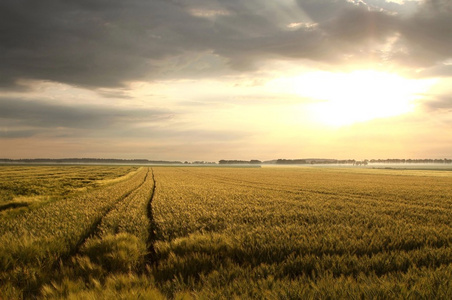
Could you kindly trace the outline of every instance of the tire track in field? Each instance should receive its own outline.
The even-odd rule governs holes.
[[[63,265],[70,265],[69,263],[70,259],[80,253],[82,246],[86,243],[88,239],[93,238],[97,232],[104,218],[119,204],[131,197],[141,189],[148,179],[149,173],[149,168],[144,168],[144,170],[139,172],[128,179],[116,184],[121,184],[121,190],[124,190],[122,186],[127,186],[133,180],[133,185],[131,189],[127,191],[121,196],[116,196],[109,198],[112,202],[101,209],[98,210],[98,216],[86,226],[85,230],[81,230],[81,234],[74,237],[74,242],[70,242],[62,252],[58,252],[51,256],[52,261],[47,265],[43,264],[46,273],[37,276],[38,280],[35,284],[26,286],[23,289],[24,299],[35,299],[39,294],[42,287],[49,284],[56,279],[53,275],[60,271]],[[90,199],[96,199],[95,197]]]
[[[93,222],[89,228],[76,244],[74,248],[68,253],[59,258],[61,260],[66,260],[80,252],[80,249],[85,242],[89,239],[95,236],[95,235],[98,230],[99,226],[104,218],[106,216],[121,202],[125,200],[132,194],[136,191],[140,189],[142,185],[146,182],[147,178],[149,175],[149,167],[147,172],[142,182],[134,189],[133,189],[121,197],[108,208],[102,215],[97,218],[95,222]],[[58,262],[59,260],[55,261]]]
[[[154,219],[153,214],[152,203],[155,195],[156,187],[156,182],[154,174],[154,171],[151,167],[151,176],[153,183],[153,187],[152,191],[147,207],[147,216],[149,220],[148,237],[146,243],[148,252],[145,258],[146,264],[150,265],[153,264],[157,264],[158,262],[157,258],[157,254],[154,247],[154,244],[157,238],[157,225]]]

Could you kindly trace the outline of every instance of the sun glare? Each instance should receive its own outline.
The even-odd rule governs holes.
[[[403,78],[396,74],[366,70],[347,73],[340,73],[318,72],[306,74],[293,79],[293,88],[299,96],[314,100],[308,107],[310,116],[317,122],[335,126],[349,125],[354,123],[367,121],[378,118],[390,117],[412,112],[415,107],[415,102],[427,89],[432,84],[424,81]]]

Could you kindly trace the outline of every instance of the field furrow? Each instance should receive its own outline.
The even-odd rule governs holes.
[[[110,234],[115,234],[122,232],[132,233],[137,236],[143,238],[143,227],[147,227],[146,224],[141,225],[143,220],[141,208],[143,208],[142,202],[148,199],[147,191],[149,190],[149,183],[153,183],[148,180],[149,171],[148,169],[143,181],[140,185],[120,198],[108,208],[103,215],[99,216],[96,220],[81,238],[72,252],[68,254],[71,256],[80,252],[80,247],[86,243],[89,239],[101,237]]]
[[[156,264],[158,263],[155,249],[154,245],[156,241],[157,237],[157,227],[156,223],[154,219],[154,215],[152,206],[153,202],[156,192],[156,183],[155,178],[154,171],[155,170],[151,169],[152,183],[153,183],[151,196],[148,203],[146,208],[147,216],[149,222],[148,231],[147,242],[146,240],[147,249],[146,262],[149,264]]]
[[[113,205],[94,225],[98,225],[83,242],[77,252],[76,258],[73,262],[71,269],[81,268],[74,262],[85,259],[89,259],[92,263],[99,264],[99,267],[104,267],[106,271],[111,272],[119,268],[123,271],[133,269],[136,271],[144,266],[145,260],[147,253],[151,222],[148,216],[148,209],[152,195],[154,184],[152,173],[148,169],[144,180],[139,186]]]
[[[67,280],[71,280],[86,287],[92,287],[97,284],[104,284],[108,281],[120,276],[128,274],[142,274],[146,272],[146,266],[156,263],[153,247],[154,241],[154,232],[151,203],[155,189],[155,183],[152,168],[147,174],[143,183],[122,200],[118,202],[103,217],[94,234],[84,241],[76,255],[72,259],[61,266],[58,272],[58,276],[49,284],[42,287],[46,298],[56,297],[66,289]],[[62,282],[61,277],[66,280]]]
[[[114,205],[124,199],[142,184],[147,173],[144,167],[132,177],[120,182],[85,194],[81,194],[74,197],[53,202],[18,216],[14,219],[8,218],[0,219],[0,250],[2,278],[15,274],[10,280],[26,287],[26,293],[36,293],[36,289],[46,280],[41,273],[47,272],[62,258],[67,257],[76,252],[85,239],[90,236],[102,219]]]

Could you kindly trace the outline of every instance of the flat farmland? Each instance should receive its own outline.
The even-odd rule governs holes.
[[[0,211],[4,212],[9,208],[16,208],[20,207],[24,210],[38,206],[46,202],[55,200],[70,196],[78,192],[83,192],[93,188],[103,186],[112,182],[121,180],[121,177],[132,173],[138,167],[128,166],[117,167],[105,166],[67,166],[63,167],[53,166],[29,166],[25,165],[9,166],[0,166]]]
[[[118,170],[90,181],[88,187],[77,186],[77,191],[26,209],[12,206],[6,207],[0,219],[1,295],[6,298],[103,299],[117,298],[128,299],[347,299],[351,298],[380,299],[448,299],[452,297],[452,172],[428,170],[380,170],[355,168],[295,168],[157,167],[153,166]],[[6,186],[31,177],[38,169],[24,169],[20,176],[3,176],[11,167],[0,167],[0,173]],[[44,197],[53,193],[51,189],[42,188],[39,195]],[[64,173],[67,167],[59,166],[59,170]]]

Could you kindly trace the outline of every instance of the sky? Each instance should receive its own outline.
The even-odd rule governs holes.
[[[215,161],[222,159],[334,158],[339,159],[406,158],[452,158],[452,2],[448,0],[202,0],[1,0],[0,5],[0,158],[111,158],[192,161],[196,160]]]

